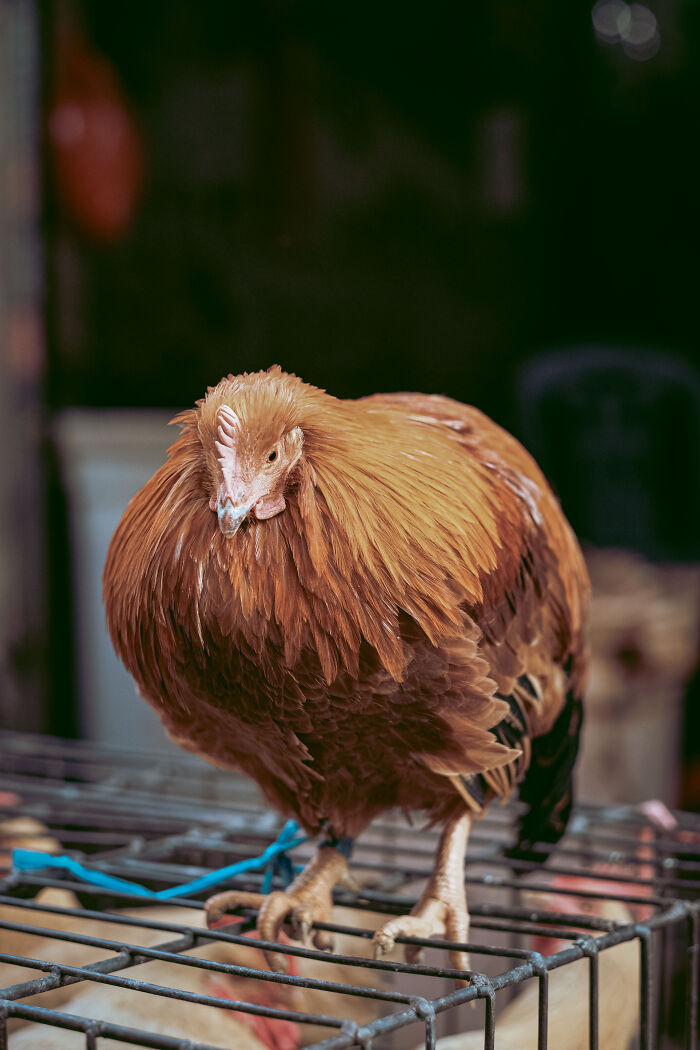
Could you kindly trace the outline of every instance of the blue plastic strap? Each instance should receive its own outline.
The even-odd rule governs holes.
[[[98,870],[88,868],[68,855],[54,855],[37,851],[14,849],[12,856],[14,867],[20,871],[40,870],[52,867],[68,871],[82,881],[121,892],[163,900],[187,895],[216,885],[234,876],[256,870],[265,869],[263,893],[269,892],[274,871],[278,870],[286,884],[293,877],[294,867],[285,852],[300,845],[308,840],[307,836],[298,834],[301,829],[295,821],[290,820],[285,825],[277,838],[261,855],[218,869],[188,883],[154,892],[139,884],[113,876]]]

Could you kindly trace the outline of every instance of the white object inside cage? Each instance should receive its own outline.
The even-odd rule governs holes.
[[[68,409],[58,418],[55,433],[68,502],[72,552],[79,732],[85,738],[111,746],[163,749],[168,743],[158,716],[137,694],[133,680],[116,657],[106,628],[101,592],[101,577],[109,541],[130,499],[165,460],[167,449],[177,437],[177,429],[166,426],[175,412],[148,410],[94,410]]]

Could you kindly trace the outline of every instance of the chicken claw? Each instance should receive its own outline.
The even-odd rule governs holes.
[[[401,916],[389,921],[374,934],[373,942],[375,959],[391,952],[395,945],[395,939],[400,936],[405,936],[424,939],[436,937],[460,943],[467,941],[469,926],[469,917],[466,909],[436,898],[426,893],[409,915]],[[453,950],[449,952],[450,964],[455,969],[470,970],[470,957],[465,951]],[[416,963],[420,960],[423,950],[420,945],[405,945],[405,954],[407,962]]]
[[[464,882],[464,858],[471,817],[467,814],[462,814],[447,825],[440,839],[434,870],[422,895],[410,914],[390,920],[374,934],[373,943],[375,959],[387,954],[394,948],[396,937],[403,936],[425,939],[435,936],[461,944],[468,939],[469,923]],[[450,965],[456,969],[470,971],[470,956],[463,950],[454,949],[449,952]],[[405,950],[406,960],[412,964],[418,961],[422,952],[421,945],[406,945]]]
[[[242,907],[258,909],[257,930],[261,940],[278,942],[285,919],[290,921],[293,938],[308,947],[315,947],[322,950],[332,950],[333,943],[331,935],[326,931],[313,929],[315,922],[328,922],[331,917],[333,887],[348,877],[347,862],[343,854],[331,846],[320,846],[315,856],[286,890],[263,894],[235,890],[222,892],[211,897],[205,903],[206,921],[210,928],[220,920],[227,911]],[[268,965],[274,971],[285,972],[286,964],[282,955],[272,952],[263,952]]]

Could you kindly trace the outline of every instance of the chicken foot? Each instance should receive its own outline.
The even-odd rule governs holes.
[[[207,925],[211,928],[229,911],[241,907],[258,908],[257,930],[261,940],[278,941],[283,923],[290,919],[293,937],[308,947],[312,945],[323,950],[332,950],[332,936],[324,930],[311,931],[315,922],[327,922],[331,919],[333,887],[350,879],[346,858],[339,850],[329,845],[322,845],[309,863],[285,890],[266,894],[233,890],[215,894],[204,903]],[[283,957],[280,953],[264,952],[269,968],[282,973],[287,968]]]
[[[457,942],[465,942],[468,936],[469,926],[464,877],[464,860],[471,819],[470,813],[464,813],[447,824],[440,838],[433,870],[426,887],[410,914],[390,920],[374,934],[373,942],[375,959],[389,953],[394,947],[396,937],[403,936],[424,938],[435,937]],[[453,949],[449,954],[450,965],[455,969],[470,970],[470,962],[468,953]],[[420,946],[406,944],[405,953],[408,963],[417,962],[422,950]]]

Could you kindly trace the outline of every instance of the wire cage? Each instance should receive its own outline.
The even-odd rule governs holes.
[[[430,869],[438,834],[391,817],[374,825],[357,841],[353,861],[359,888],[336,891],[333,923],[318,924],[336,939],[331,953],[292,942],[266,945],[252,937],[256,913],[246,910],[236,922],[210,931],[203,922],[204,891],[159,900],[154,894],[264,851],[280,831],[281,820],[262,805],[252,784],[189,757],[137,754],[16,734],[0,734],[0,921],[0,1049],[143,1046],[163,1050],[209,1050],[226,1047],[403,1050],[438,1046],[448,1050],[477,1048],[643,1050],[698,1050],[698,994],[700,955],[700,817],[675,812],[663,826],[644,808],[579,806],[560,846],[545,865],[507,858],[517,807],[494,806],[472,832],[467,855],[467,888],[471,918],[469,983],[447,965],[447,941],[399,939],[425,948],[419,961],[405,962],[402,947],[389,957],[373,959],[369,939],[386,917],[410,910]],[[11,864],[12,850],[20,847],[67,856],[92,871],[144,885],[143,897],[86,882],[65,869],[17,870]],[[260,891],[264,873],[250,870],[225,885]],[[286,973],[268,970],[261,949],[285,955]],[[304,843],[290,854],[296,866],[310,857],[314,843]]]

